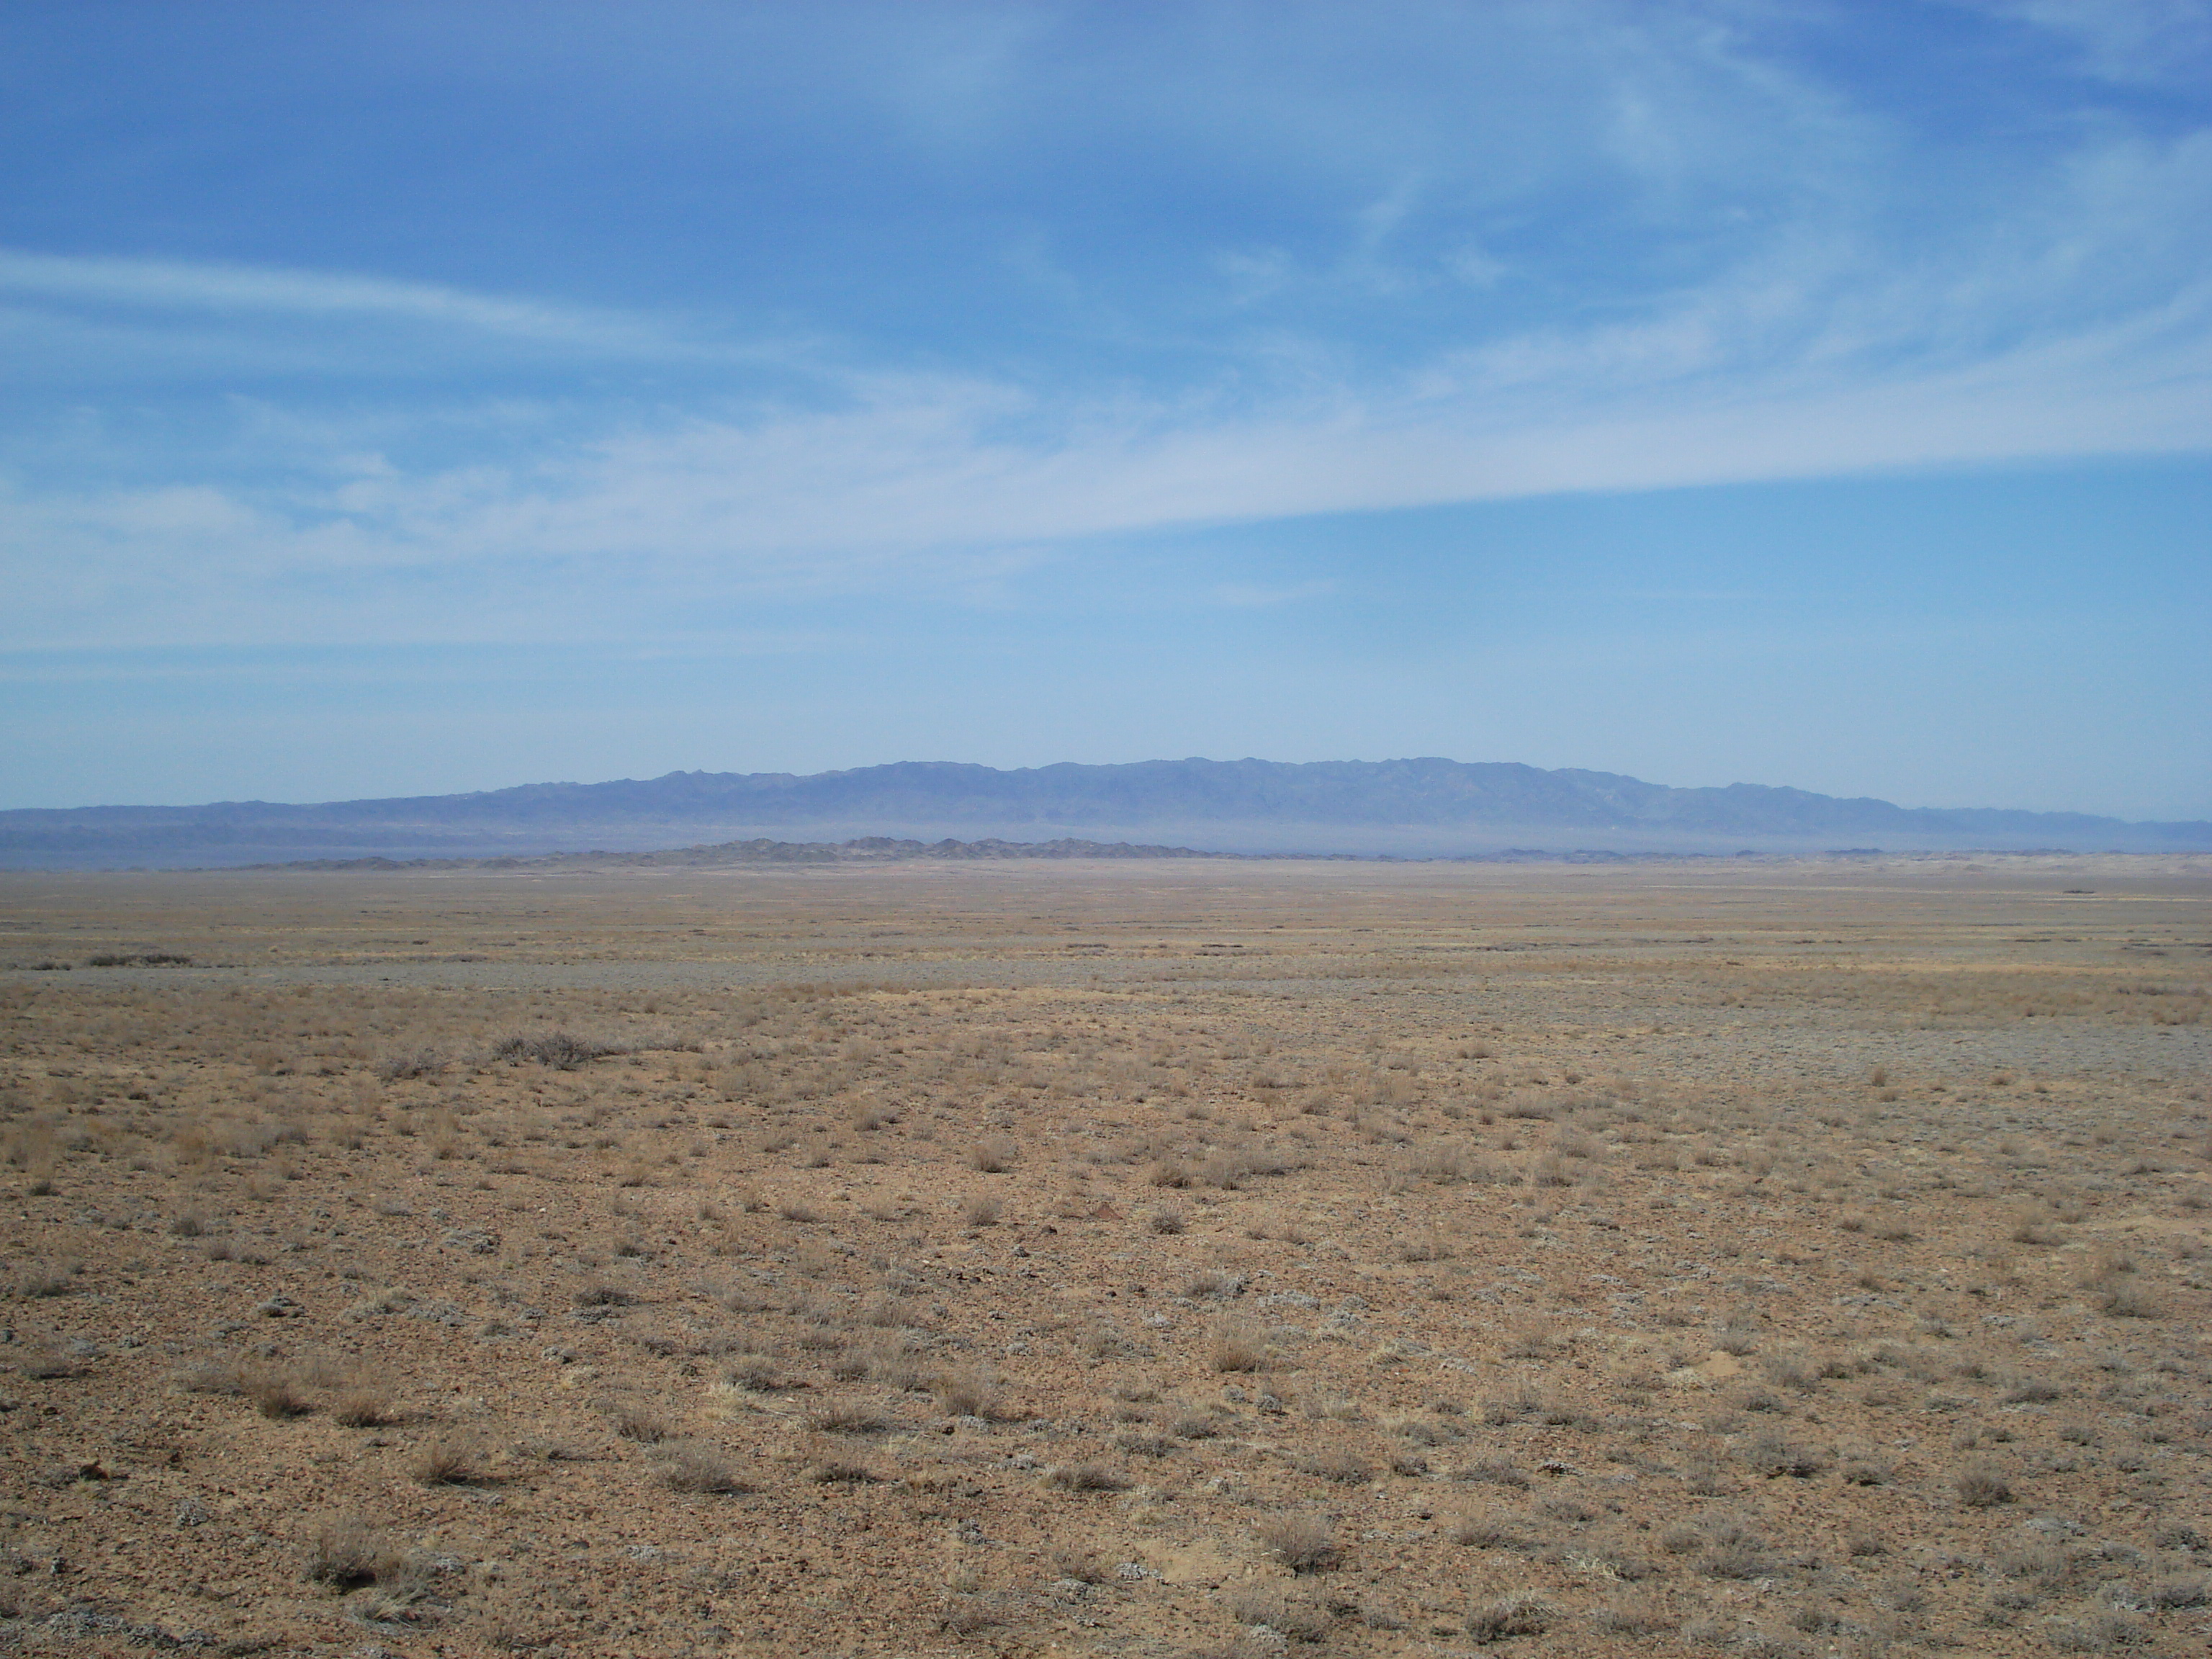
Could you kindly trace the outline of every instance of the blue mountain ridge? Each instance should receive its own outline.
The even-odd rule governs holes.
[[[125,805],[0,811],[0,865],[16,866],[251,862],[289,856],[475,855],[605,847],[663,848],[763,831],[936,836],[975,830],[1024,840],[1072,835],[1122,840],[1129,830],[1219,850],[1414,851],[1479,854],[1504,836],[1593,848],[1715,850],[1731,840],[1756,849],[1879,844],[1904,848],[2212,851],[2212,823],[2136,823],[2091,815],[1984,808],[1918,808],[1755,784],[1681,789],[1607,772],[1425,757],[1376,762],[1159,760],[1103,766],[1067,763],[1013,770],[952,762],[906,762],[816,774],[675,772],[651,780],[540,783],[470,793],[301,804],[244,801],[183,806]]]

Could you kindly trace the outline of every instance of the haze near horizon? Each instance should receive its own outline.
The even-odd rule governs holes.
[[[0,340],[2,808],[412,796],[690,770],[809,773],[934,757],[1007,768],[1206,754],[1305,762],[1425,754],[1613,772],[1689,788],[1747,781],[1901,804],[2212,819],[2212,7],[2198,3],[1614,4],[716,7],[19,6],[0,17]]]

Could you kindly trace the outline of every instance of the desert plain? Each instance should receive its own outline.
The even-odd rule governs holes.
[[[2212,858],[2036,855],[1506,865],[1178,860],[863,867],[0,874],[0,1653],[331,1655],[1558,1655],[2203,1654],[2212,1638]]]

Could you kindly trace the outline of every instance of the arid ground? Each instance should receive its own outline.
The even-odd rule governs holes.
[[[2212,1638],[2212,859],[2050,857],[1514,866],[1199,861],[729,870],[0,876],[2,1653],[659,1655],[2203,1654]]]

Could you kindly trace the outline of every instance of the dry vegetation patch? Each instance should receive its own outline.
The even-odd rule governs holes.
[[[525,874],[5,878],[20,966],[0,973],[0,1261],[8,1641],[26,1650],[770,1652],[1428,1653],[2189,1652],[2208,1635],[2212,1456],[2212,1080],[2204,860],[2018,859],[1552,867],[1221,865]]]

